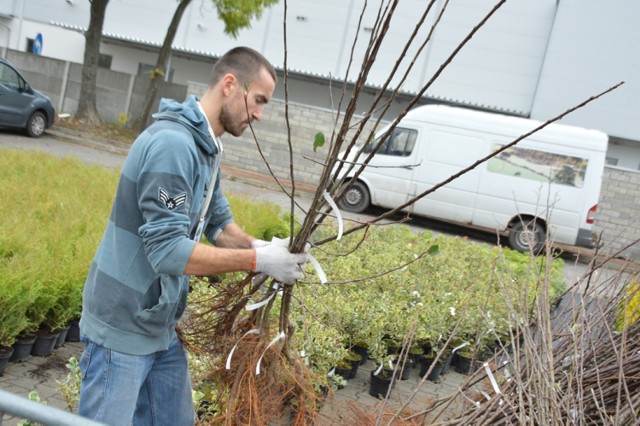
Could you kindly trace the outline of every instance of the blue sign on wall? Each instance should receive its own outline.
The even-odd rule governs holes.
[[[34,40],[33,47],[33,54],[38,55],[42,54],[43,42],[43,37],[41,33],[38,33],[35,38]]]

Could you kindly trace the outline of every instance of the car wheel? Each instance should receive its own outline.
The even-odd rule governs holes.
[[[346,211],[354,213],[360,213],[366,210],[370,204],[370,195],[368,190],[364,184],[357,181],[352,184],[339,203],[339,207]]]
[[[520,221],[513,225],[509,232],[508,237],[509,246],[514,249],[521,252],[539,254],[544,247],[546,238],[546,231],[544,225],[534,220],[527,223]]]
[[[30,117],[28,121],[26,130],[27,134],[31,137],[37,137],[41,136],[44,132],[46,127],[46,118],[43,113],[39,111],[35,111]]]

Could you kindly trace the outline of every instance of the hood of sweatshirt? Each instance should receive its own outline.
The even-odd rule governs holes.
[[[209,128],[208,123],[197,104],[198,100],[195,96],[189,96],[182,104],[174,100],[164,98],[160,100],[159,112],[153,115],[154,120],[169,120],[178,122],[185,126],[192,134],[196,143],[206,154],[211,155],[219,154],[219,149],[209,133]]]

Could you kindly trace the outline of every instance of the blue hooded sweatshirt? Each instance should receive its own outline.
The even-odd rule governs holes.
[[[83,292],[83,309],[80,323],[81,333],[102,346],[121,352],[136,355],[144,355],[167,349],[176,334],[175,327],[186,306],[189,278],[183,272],[196,243],[193,239],[211,180],[215,164],[220,161],[220,149],[209,133],[208,123],[199,108],[195,97],[189,97],[184,103],[163,99],[160,105],[160,112],[154,115],[156,121],[137,138],[130,150],[122,171],[107,226],[90,269]],[[229,205],[220,188],[220,172],[218,172],[213,195],[207,212],[205,234],[212,243],[226,225],[233,221]]]

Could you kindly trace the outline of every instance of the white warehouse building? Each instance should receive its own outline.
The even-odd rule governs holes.
[[[639,0],[617,0],[613,2],[598,0],[508,0],[471,40],[425,93],[425,102],[441,102],[506,113],[544,121],[622,81],[624,85],[563,119],[563,123],[601,130],[610,136],[607,162],[611,166],[640,171],[640,28],[637,24],[640,8]],[[331,108],[329,81],[354,80],[359,67],[355,65],[346,76],[354,35],[358,37],[353,63],[359,65],[376,16],[378,2],[371,2],[362,14],[363,0],[288,0],[287,5],[287,66],[289,70],[314,82],[311,89],[288,91],[295,102],[326,108]],[[168,78],[175,83],[207,82],[211,65],[217,57],[235,45],[248,45],[261,52],[279,69],[284,67],[284,0],[267,10],[235,39],[226,35],[211,0],[192,0],[184,15],[175,39]],[[84,50],[83,30],[89,25],[90,3],[86,0],[0,0],[0,53],[7,50],[30,51],[35,41],[42,41],[40,55],[81,64]],[[132,74],[142,74],[155,64],[158,51],[177,4],[177,0],[111,0],[107,7],[101,49],[101,66]],[[435,0],[421,34],[426,34],[440,11],[447,8],[428,45],[417,57],[413,73],[400,89],[407,94],[416,94],[438,69],[468,32],[493,8],[497,0]],[[430,1],[424,0],[399,0],[396,14],[368,82],[368,90],[374,91],[383,84],[401,49]],[[284,95],[280,87],[276,97]]]

